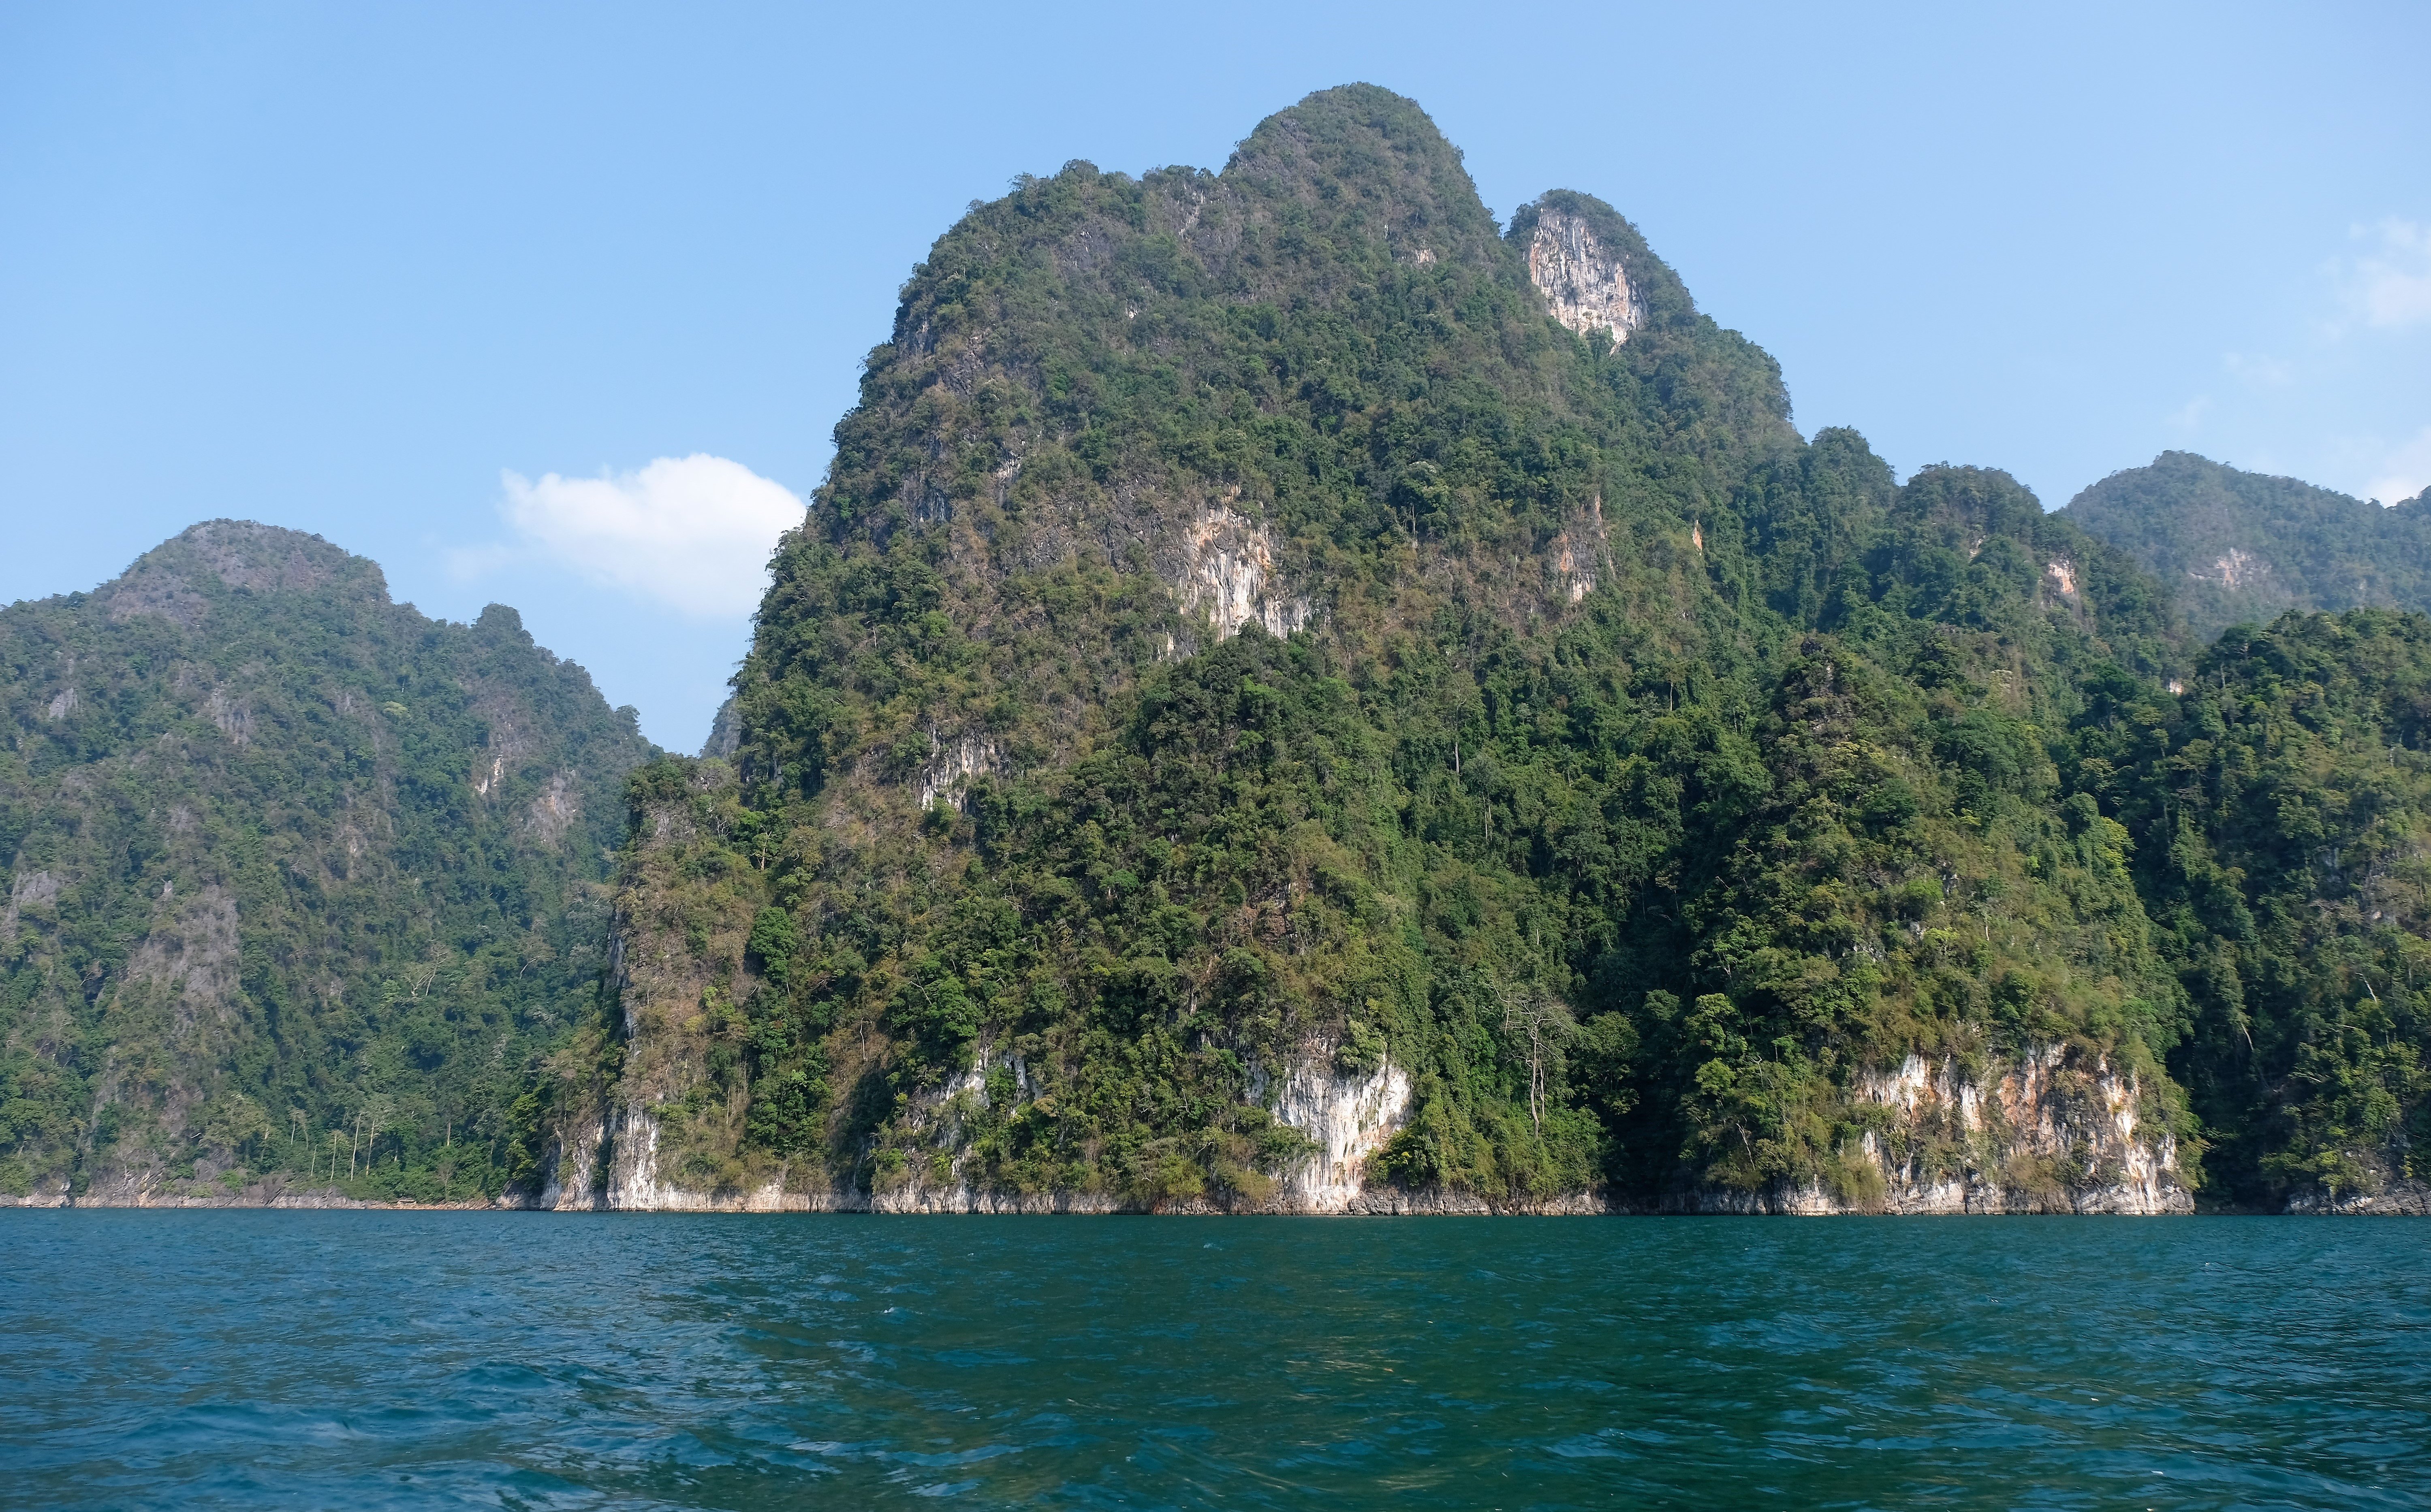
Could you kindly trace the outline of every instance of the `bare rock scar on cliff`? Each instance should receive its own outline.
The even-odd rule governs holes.
[[[1583,337],[1598,331],[1609,335],[1617,346],[1644,323],[1644,307],[1618,253],[1605,248],[1593,234],[1584,218],[1568,210],[1548,207],[1541,214],[1527,254],[1531,280],[1545,296],[1555,321]]]

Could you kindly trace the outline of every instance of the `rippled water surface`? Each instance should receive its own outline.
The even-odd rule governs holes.
[[[2431,1223],[2401,1220],[1647,1221],[906,1219],[371,1213],[0,1212],[0,1503],[72,1506],[856,1507],[947,1498],[964,1505],[1075,1507],[2425,1506],[2431,1487]]]

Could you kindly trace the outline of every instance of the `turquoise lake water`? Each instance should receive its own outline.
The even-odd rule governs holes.
[[[2431,1222],[2398,1220],[1162,1220],[351,1213],[0,1211],[0,1504],[70,1507],[844,1507],[902,1505],[1094,1507],[2423,1507],[2431,1497]]]

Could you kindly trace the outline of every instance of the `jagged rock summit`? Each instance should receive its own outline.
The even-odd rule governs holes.
[[[1559,204],[1539,207],[1535,225],[1527,246],[1530,280],[1545,296],[1554,320],[1582,336],[1601,331],[1618,345],[1644,321],[1644,311],[1632,283],[1626,261],[1598,238],[1585,214]]]

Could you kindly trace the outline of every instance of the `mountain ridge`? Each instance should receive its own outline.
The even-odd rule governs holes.
[[[607,918],[599,904],[624,771],[649,755],[628,711],[612,713],[581,669],[535,646],[513,609],[493,605],[471,625],[431,621],[390,600],[379,568],[312,535],[222,519],[191,526],[96,590],[0,608],[0,696],[9,738],[0,759],[0,857],[8,868],[0,921],[0,1188],[18,1200],[91,1202],[485,1200],[505,1184],[528,1063],[589,1009]]]
[[[2290,478],[2247,473],[2187,452],[2171,451],[2143,467],[2119,471],[2080,491],[2061,512],[2128,552],[2174,589],[2195,636],[2209,640],[2235,623],[2265,623],[2288,610],[2338,610],[2372,606],[2431,609],[2431,492],[2385,507]]]
[[[1081,159],[967,211],[913,272],[802,524],[779,543],[749,653],[700,758],[650,752],[502,608],[459,628],[402,617],[352,557],[220,522],[107,594],[0,611],[13,732],[0,784],[10,874],[0,1051],[8,1184],[106,1200],[409,1196],[545,1207],[1029,1212],[2140,1212],[2419,1209],[2431,1143],[2431,1023],[2413,989],[2431,962],[2431,618],[2372,606],[2190,635],[2183,588],[1998,470],[1941,464],[1900,481],[1853,429],[1797,434],[1778,364],[1706,315],[1625,218],[1592,195],[1551,190],[1498,225],[1425,112],[1389,91],[1348,85],[1261,122],[1223,169],[1106,174]],[[206,854],[154,816],[162,738],[197,772],[268,774]],[[274,1189],[280,1153],[226,1092],[292,1105],[315,1171],[339,1115],[347,1180]],[[360,929],[360,1032],[270,1052],[272,1027],[329,1018],[330,921]],[[358,809],[413,831],[426,867],[342,841]],[[173,1086],[180,1054],[232,1073]],[[122,1042],[166,1074],[120,1075]]]

